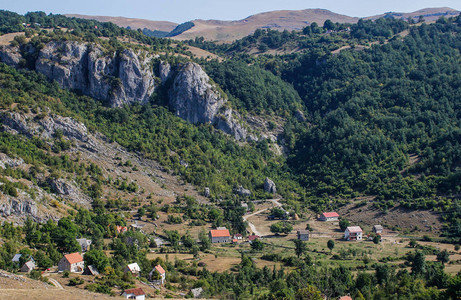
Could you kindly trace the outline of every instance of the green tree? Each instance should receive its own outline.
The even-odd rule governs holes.
[[[295,241],[294,239],[295,248],[295,252],[298,258],[302,255],[307,251],[307,246],[305,242],[301,240],[297,239]]]
[[[413,274],[418,276],[424,274],[426,267],[425,255],[420,251],[416,251],[413,257],[411,269]]]
[[[343,231],[345,231],[347,227],[351,226],[350,225],[350,222],[346,219],[341,219],[339,222],[340,229]]]
[[[140,207],[137,212],[139,220],[140,218],[141,220],[144,215],[145,217],[146,211],[144,207]]]
[[[331,253],[333,249],[334,249],[335,245],[335,244],[334,240],[328,240],[327,245],[327,246],[330,250]]]
[[[293,229],[293,226],[287,222],[279,222],[272,224],[270,227],[270,231],[273,233],[277,234],[282,233],[286,234],[290,233]]]
[[[199,239],[201,243],[200,247],[201,251],[204,251],[209,249],[211,245],[211,242],[207,233],[204,228],[199,233]]]
[[[94,265],[97,269],[99,272],[103,272],[105,269],[109,264],[109,260],[108,258],[103,251],[95,249],[92,249],[85,253],[84,257],[85,265],[86,266]]]
[[[295,295],[295,300],[322,300],[325,298],[323,298],[321,293],[318,289],[318,288],[312,285],[308,284],[307,287],[298,290]]]
[[[443,264],[444,264],[448,262],[449,262],[449,254],[447,250],[446,249],[444,250],[439,252],[436,257],[437,261],[439,261]]]
[[[379,244],[381,241],[381,236],[377,235],[375,237],[374,235],[373,242],[375,244]]]
[[[251,242],[251,248],[256,251],[261,251],[263,250],[265,246],[263,242],[259,239],[256,239]]]

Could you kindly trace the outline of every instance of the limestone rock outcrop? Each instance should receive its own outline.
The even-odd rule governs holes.
[[[148,101],[155,88],[152,70],[150,63],[152,57],[147,56],[143,59],[131,49],[126,49],[120,52],[116,52],[111,55],[105,53],[96,45],[77,42],[68,42],[54,41],[47,44],[40,51],[35,66],[36,71],[43,74],[51,80],[55,80],[63,88],[80,91],[84,94],[106,102],[112,107],[120,107],[125,104],[144,103]]]
[[[240,196],[247,197],[251,196],[251,191],[247,189],[246,189],[242,186],[240,186],[235,190],[238,195]]]
[[[276,186],[274,182],[270,179],[267,176],[264,183],[264,190],[265,192],[274,194],[277,193]]]
[[[141,50],[126,49],[119,51],[106,51],[96,44],[73,41],[51,41],[38,51],[38,55],[35,64],[35,70],[44,75],[50,80],[54,80],[63,88],[76,91],[99,100],[112,107],[119,107],[136,103],[146,104],[155,90],[162,83],[167,90],[170,109],[179,117],[194,124],[203,124],[207,123],[241,141],[253,141],[258,139],[254,135],[248,134],[247,125],[241,116],[227,105],[227,97],[209,77],[200,65],[192,62],[172,66],[168,62],[160,61],[157,70],[154,75],[153,60],[158,57]],[[20,63],[23,58],[18,47],[5,46],[0,49],[0,61],[16,68],[20,68]]]
[[[225,103],[223,97],[210,82],[210,78],[197,63],[186,63],[178,72],[174,80],[173,85],[169,93],[169,105],[176,115],[183,119],[195,124],[200,123],[213,123],[216,116]]]
[[[201,66],[195,63],[187,63],[179,68],[174,79],[173,85],[169,92],[169,105],[176,115],[183,119],[195,124],[202,123],[200,124],[208,123],[213,125],[220,130],[235,137],[235,139],[245,141],[247,138],[247,131],[239,121],[239,116],[229,108],[226,105],[227,100],[225,96],[210,79]]]

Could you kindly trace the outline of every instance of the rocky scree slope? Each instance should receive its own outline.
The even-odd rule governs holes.
[[[227,101],[225,94],[209,78],[200,65],[191,62],[172,66],[165,62],[159,62],[159,74],[154,74],[153,65],[157,56],[141,50],[126,49],[107,54],[98,44],[72,41],[51,41],[39,50],[37,58],[34,64],[35,71],[44,75],[50,80],[56,81],[62,88],[79,91],[86,95],[102,101],[113,108],[137,103],[144,104],[148,102],[153,93],[159,86],[164,85],[170,80],[174,83],[168,89],[168,96],[169,106],[176,115],[192,123],[208,123],[241,141],[258,139],[253,135],[248,134],[246,127],[238,114],[226,105]],[[16,68],[20,68],[23,58],[19,47],[4,46],[0,51],[0,61]],[[36,51],[27,44],[27,52]]]
[[[45,111],[34,113],[15,112],[3,109],[0,113],[0,120],[2,124],[2,134],[12,135],[13,139],[40,139],[51,148],[55,141],[56,135],[62,134],[62,139],[70,143],[70,148],[62,151],[58,154],[48,151],[48,155],[59,157],[67,156],[69,163],[82,163],[88,167],[90,163],[96,165],[101,171],[101,180],[103,180],[103,188],[101,192],[101,199],[108,199],[120,198],[127,202],[135,198],[156,200],[163,199],[166,203],[175,201],[177,195],[187,194],[195,197],[199,202],[207,201],[192,185],[186,184],[168,172],[156,162],[146,159],[135,153],[130,152],[115,142],[108,142],[106,138],[97,132],[91,133],[84,124],[69,117],[65,117]],[[5,174],[6,169],[30,173],[39,166],[40,171],[34,172],[34,181],[23,178],[18,179],[7,175],[2,178],[14,183],[21,183],[22,188],[16,188],[17,194],[12,196],[0,190],[0,220],[22,224],[28,216],[37,222],[45,222],[49,219],[57,220],[64,216],[74,207],[81,207],[90,208],[93,200],[77,178],[78,174],[72,173],[65,170],[59,170],[58,174],[53,174],[46,165],[41,167],[14,153],[7,153],[0,149],[0,173]],[[121,190],[118,185],[113,182],[134,182],[139,188],[133,192]],[[129,167],[123,163],[130,162]],[[83,176],[84,180],[92,180]]]

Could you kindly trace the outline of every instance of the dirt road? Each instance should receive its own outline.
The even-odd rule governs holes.
[[[252,231],[254,235],[262,236],[262,235],[257,229],[254,225],[254,224],[248,221],[248,218],[254,216],[270,209],[271,208],[266,208],[247,215],[245,215],[243,216],[243,220],[248,222],[248,226],[249,226],[251,233]],[[271,199],[265,200],[271,202],[274,204],[274,207],[280,207],[283,205],[277,200],[281,200],[280,198],[278,199]]]

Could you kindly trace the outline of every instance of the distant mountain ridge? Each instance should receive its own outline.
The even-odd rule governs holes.
[[[179,24],[173,22],[167,21],[155,21],[151,20],[134,18],[130,18],[118,16],[119,17],[105,16],[95,16],[75,14],[65,14],[65,16],[86,19],[91,19],[96,20],[102,22],[111,22],[119,26],[124,27],[129,27],[133,29],[142,29],[146,28],[153,31],[157,30],[158,31],[162,31],[169,32],[175,29]]]
[[[307,9],[303,10],[285,10],[265,12],[252,15],[244,19],[232,21],[212,20],[203,20],[199,19],[190,21],[195,25],[177,35],[169,35],[174,37],[174,39],[183,40],[193,39],[196,37],[203,37],[207,40],[224,41],[231,41],[239,39],[252,33],[257,29],[263,29],[268,28],[281,31],[286,30],[290,31],[295,30],[300,30],[309,24],[315,22],[321,25],[328,19],[333,22],[346,23],[356,23],[360,18],[335,13],[325,9]],[[133,18],[98,16],[89,16],[73,14],[67,14],[65,16],[89,19],[93,19],[104,22],[112,22],[117,25],[125,27],[130,27],[134,29],[142,28],[146,28],[152,31],[172,32],[178,25],[177,23],[165,21],[155,21]],[[402,18],[406,19],[411,18],[417,19],[420,15],[428,22],[434,21],[443,16],[448,17],[458,15],[460,12],[451,8],[445,7],[439,8],[427,8],[412,12],[407,13],[401,12],[390,12],[374,16],[366,17],[363,19],[377,19],[381,17],[387,17]]]

